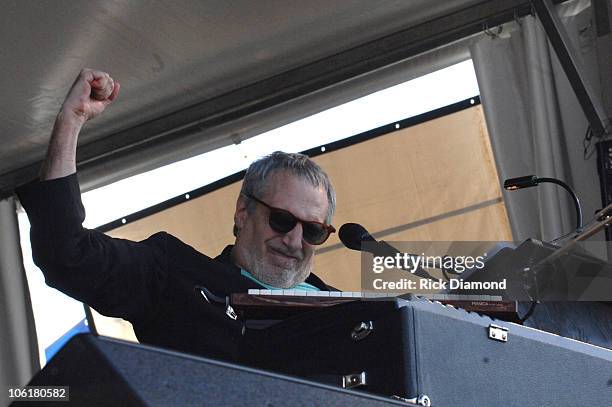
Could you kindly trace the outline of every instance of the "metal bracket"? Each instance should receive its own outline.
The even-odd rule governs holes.
[[[431,402],[430,398],[426,395],[420,395],[416,397],[410,398],[411,399],[401,397],[396,395],[394,395],[390,398],[404,402],[418,405],[426,407],[430,407],[431,406]]]
[[[364,371],[359,373],[346,375],[342,379],[342,388],[348,389],[367,385],[366,378],[366,372]]]
[[[367,322],[362,322],[358,325],[354,327],[351,333],[351,337],[354,341],[358,341],[363,339],[373,332],[374,326],[373,328],[373,324],[372,320]]]
[[[502,342],[507,342],[508,340],[508,328],[492,324],[490,324],[488,328],[488,337],[491,339]]]
[[[232,306],[228,304],[226,308],[226,315],[232,319],[233,320],[237,320],[238,317]]]

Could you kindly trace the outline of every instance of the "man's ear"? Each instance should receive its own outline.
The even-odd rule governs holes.
[[[248,215],[247,211],[248,201],[243,195],[240,195],[236,202],[236,208],[234,216],[234,223],[235,227],[239,230],[243,228]]]

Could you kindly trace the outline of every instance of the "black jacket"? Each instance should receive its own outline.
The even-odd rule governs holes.
[[[43,271],[47,284],[80,301],[85,302],[104,315],[123,318],[131,322],[140,342],[221,359],[236,360],[246,332],[243,321],[229,318],[223,299],[231,293],[245,292],[250,288],[262,288],[255,282],[241,275],[239,268],[230,262],[231,246],[226,247],[220,255],[213,259],[201,253],[168,233],[160,232],[140,242],[111,238],[98,231],[82,228],[85,212],[81,201],[77,176],[74,174],[63,178],[29,184],[16,191],[30,219],[32,251],[35,264]],[[331,289],[312,273],[306,281],[323,290]],[[221,303],[215,303],[215,297],[221,298]],[[206,300],[200,290],[208,294]]]

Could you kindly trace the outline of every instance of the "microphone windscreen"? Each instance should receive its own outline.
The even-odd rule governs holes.
[[[347,247],[351,249],[360,251],[362,250],[361,246],[362,242],[367,241],[376,241],[363,226],[355,223],[346,223],[340,227],[338,235],[343,244]]]

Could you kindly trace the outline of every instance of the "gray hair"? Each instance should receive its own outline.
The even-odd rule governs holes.
[[[299,153],[288,153],[276,151],[251,163],[245,175],[240,194],[251,195],[261,199],[268,185],[267,180],[268,176],[278,171],[288,171],[294,175],[302,178],[315,187],[321,187],[325,189],[328,201],[328,209],[325,223],[330,224],[335,211],[336,203],[336,198],[334,189],[328,176],[323,169],[307,156]]]

